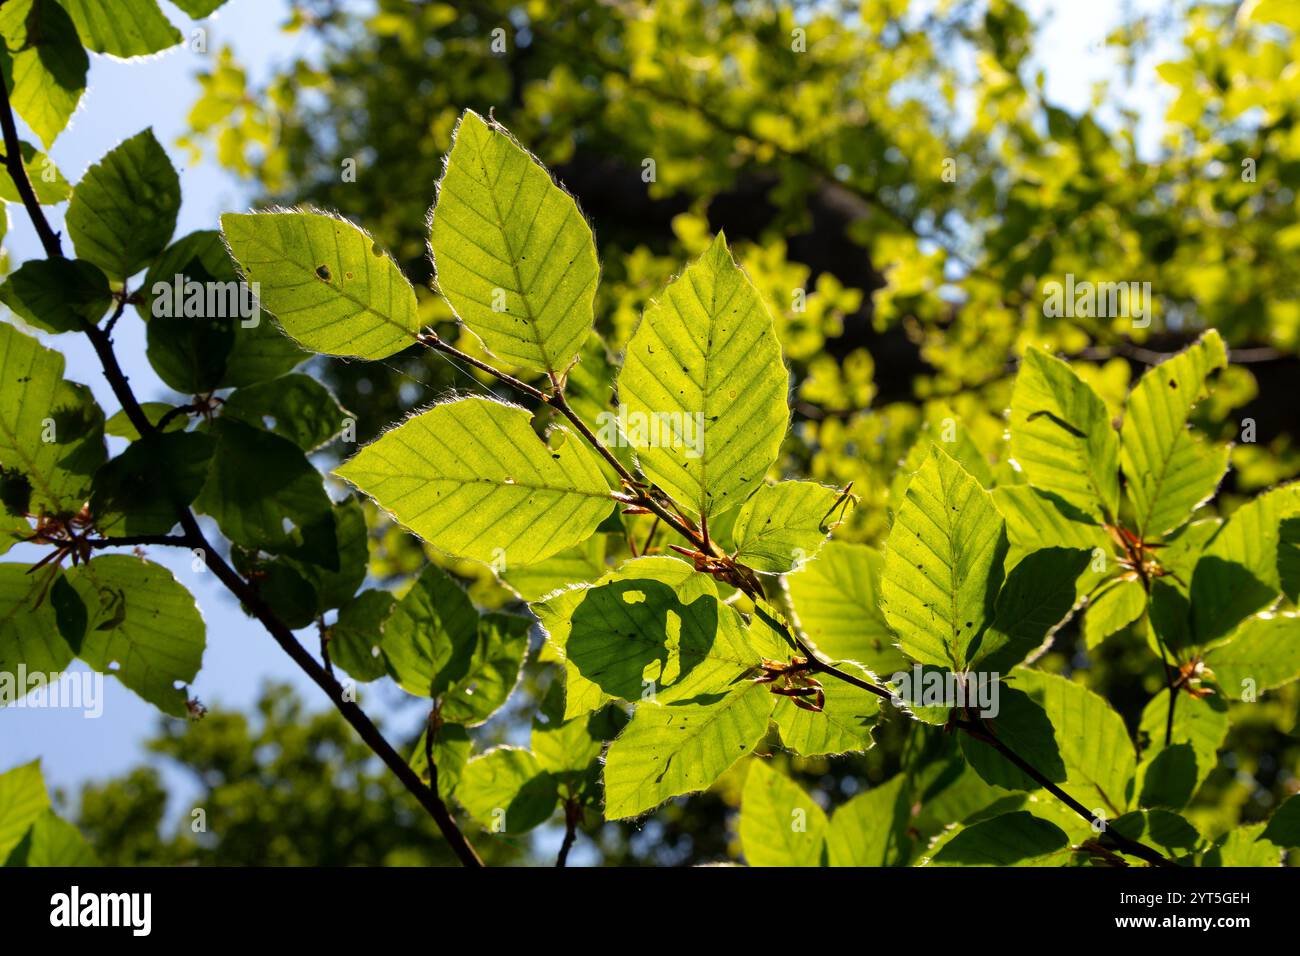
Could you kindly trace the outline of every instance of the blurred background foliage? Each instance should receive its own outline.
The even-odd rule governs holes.
[[[1001,480],[1016,480],[1006,460],[1004,412],[1020,354],[1032,343],[1057,349],[1116,408],[1143,368],[1215,326],[1233,349],[1233,361],[1195,423],[1218,440],[1236,442],[1220,508],[1300,472],[1300,216],[1300,5],[1285,0],[1176,4],[1159,17],[1132,17],[1106,40],[1129,70],[1159,37],[1176,41],[1180,54],[1157,69],[1173,93],[1154,157],[1139,155],[1136,112],[1114,108],[1109,85],[1098,84],[1090,110],[1075,114],[1047,100],[1042,75],[1029,64],[1037,30],[1022,8],[1007,0],[839,3],[588,0],[447,2],[303,0],[284,29],[314,33],[324,54],[282,65],[266,87],[254,88],[228,50],[215,57],[183,143],[257,184],[260,204],[309,205],[342,212],[389,246],[419,290],[428,322],[468,353],[482,354],[433,291],[425,221],[456,117],[465,107],[496,116],[573,192],[593,225],[603,265],[596,324],[611,355],[620,352],[647,302],[722,228],[775,315],[793,377],[794,420],[779,472],[853,488],[861,502],[837,538],[880,544],[916,439],[954,417]],[[285,687],[268,687],[256,718],[214,712],[196,725],[167,724],[150,749],[194,774],[209,830],[194,834],[188,815],[170,830],[159,775],[148,767],[82,792],[78,817],[106,863],[445,863],[437,836],[334,714],[309,714]],[[1206,834],[1259,818],[1300,784],[1297,684],[1239,709],[1220,764],[1186,816]],[[642,824],[589,828],[574,861],[679,864],[734,858],[735,771],[705,796],[673,802]],[[430,350],[415,349],[383,363],[324,362],[314,368],[356,415],[361,442],[400,416],[452,391],[489,390],[490,381]],[[907,752],[932,780],[961,770],[940,730],[890,718],[868,755],[834,760],[791,758],[790,772],[831,803],[893,775]],[[1040,666],[1077,675],[1113,702],[1131,727],[1162,682],[1159,663],[1128,628],[1088,654],[1072,623]],[[1129,319],[1045,316],[1043,283],[1079,280],[1151,282],[1153,321],[1139,329]],[[371,514],[373,578],[399,587],[425,559],[417,543]],[[430,556],[472,582],[471,596],[487,607],[512,599],[487,568]],[[541,861],[545,832],[530,845],[476,838],[492,861]],[[475,733],[481,743],[515,739],[528,718],[515,706]],[[604,546],[613,561],[647,530],[630,522]],[[531,664],[524,693],[538,701],[553,674]],[[923,813],[912,836],[927,836]]]

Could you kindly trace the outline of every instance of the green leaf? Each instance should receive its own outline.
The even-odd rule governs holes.
[[[567,720],[555,719],[545,723],[535,720],[531,732],[530,747],[542,769],[559,777],[583,775],[596,764],[604,748],[604,739],[600,731],[600,725],[603,721],[603,713],[594,713]]]
[[[449,687],[442,699],[442,713],[445,718],[471,727],[485,722],[506,702],[519,680],[521,667],[528,650],[530,619],[504,614],[490,614],[481,618],[477,631],[477,639],[468,672]]]
[[[1277,562],[1280,540],[1280,525],[1283,519],[1300,515],[1300,482],[1268,491],[1237,509],[1201,554],[1191,580],[1191,600],[1193,629],[1196,641],[1203,646],[1226,635],[1246,617],[1270,606],[1280,597],[1282,586]]]
[[[903,801],[907,811],[904,828],[912,827],[923,837],[936,836],[952,823],[970,823],[1023,807],[1026,799],[1023,794],[1010,794],[1001,788],[987,784],[966,761],[956,740],[942,742],[943,750],[951,755],[928,764],[915,776],[916,800],[920,809],[915,817],[911,817],[911,799]]]
[[[1118,466],[1119,460],[1118,439],[1103,401],[1067,365],[1039,348],[1027,350],[1014,386],[1011,403],[1011,453],[1033,486],[1055,495],[1096,518],[1112,523],[1118,511],[1119,499]]]
[[[111,10],[97,0],[59,0],[67,9],[86,47],[93,51],[121,58],[143,56],[161,51],[182,42],[182,36],[161,11],[156,0],[116,0]]]
[[[387,671],[381,648],[386,623],[396,604],[396,598],[387,591],[375,591],[362,592],[338,609],[338,617],[329,627],[329,651],[331,661],[361,683],[380,679]]]
[[[96,473],[91,490],[91,510],[99,530],[106,535],[166,534],[177,522],[179,510],[192,503],[204,485],[215,443],[209,435],[197,432],[170,432],[152,435],[132,443],[123,453],[106,464]]]
[[[750,764],[742,795],[739,831],[744,857],[751,867],[816,867],[822,865],[828,821],[824,811],[806,791],[762,760],[756,759]]]
[[[565,397],[573,411],[585,422],[592,424],[603,443],[630,472],[636,469],[634,454],[624,438],[614,401],[615,382],[619,366],[611,359],[606,343],[596,331],[592,330],[585,340],[577,361],[567,374],[565,385]]]
[[[1096,521],[1059,499],[1026,485],[1006,485],[993,489],[992,494],[996,505],[1006,521],[1009,541],[1008,568],[1018,564],[1026,555],[1045,548],[1064,548],[1086,550],[1095,555],[1099,548],[1102,555],[1109,555],[1113,547],[1109,537]],[[1083,587],[1091,576],[1086,574],[1079,582]]]
[[[756,571],[771,572],[786,572],[815,557],[831,530],[841,522],[847,499],[842,500],[838,490],[811,481],[786,481],[761,486],[740,510],[732,530],[735,559]]]
[[[752,282],[733,260],[722,233],[718,235],[707,252],[666,288],[663,299],[650,304],[629,343],[617,386],[631,425],[628,436],[644,474],[686,508],[709,518],[743,503],[775,461],[788,426],[788,378],[772,319]]]
[[[211,429],[218,440],[208,478],[194,505],[198,510],[215,518],[225,535],[243,548],[286,554],[298,548],[318,547],[332,556],[337,568],[336,522],[332,506],[319,475],[298,447],[286,439],[236,421],[217,420]]]
[[[596,534],[584,542],[553,555],[538,563],[524,566],[512,565],[503,569],[500,573],[502,580],[525,601],[533,602],[575,584],[593,582],[610,569],[605,562],[606,535]]]
[[[1091,650],[1099,645],[1108,637],[1124,628],[1141,617],[1147,606],[1147,594],[1139,580],[1119,577],[1099,592],[1088,604],[1083,627],[1087,649]]]
[[[778,696],[772,715],[779,729],[783,745],[803,757],[866,751],[874,745],[872,731],[880,717],[882,698],[838,679],[822,678],[825,700],[823,710],[816,712],[797,707],[790,698]],[[852,663],[840,662],[840,668],[861,678],[875,682],[875,676]]]
[[[259,595],[290,629],[308,628],[317,618],[317,595],[311,583],[295,568],[282,559],[264,559],[255,553],[236,547],[232,551],[233,563],[237,572],[247,579],[256,578]]]
[[[268,313],[254,306],[252,288],[241,285],[219,231],[201,230],[188,234],[170,245],[151,265],[139,293],[137,311],[148,324],[149,360],[166,383],[180,391],[193,394],[219,388],[247,386],[279,377],[306,359],[309,355],[284,333]]]
[[[0,467],[7,481],[21,483],[30,497],[22,511],[69,515],[79,512],[90,490],[92,475],[106,457],[103,435],[103,414],[86,388],[63,380],[64,358],[8,324],[0,323],[0,381],[21,385],[0,390]]]
[[[83,331],[83,321],[94,325],[102,318],[112,301],[111,291],[106,277],[94,264],[80,260],[51,259],[47,260],[28,260],[0,286],[0,300],[27,323],[43,330],[55,333]]]
[[[604,777],[607,819],[625,819],[640,815],[674,796],[707,788],[734,763],[752,750],[766,733],[773,699],[764,685],[745,682],[732,691],[665,705],[646,702],[639,705],[623,733],[610,745],[606,758]]]
[[[38,201],[41,205],[53,205],[67,200],[73,189],[50,158],[29,143],[22,141],[20,147],[25,171]],[[16,185],[7,168],[0,170],[0,200],[18,203],[23,202]]]
[[[593,236],[572,197],[554,183],[543,167],[494,121],[490,124],[472,111],[466,111],[457,124],[433,214],[430,239],[439,289],[468,328],[481,338],[488,349],[506,362],[562,376],[572,363],[593,325],[593,302],[600,272]]]
[[[78,38],[74,24],[61,5],[53,0],[9,0],[0,11],[0,31],[8,51],[0,52],[0,61],[11,105],[48,148],[67,125],[85,90],[89,59]]]
[[[1026,811],[1015,811],[965,827],[945,842],[929,861],[932,866],[1008,866],[1045,865],[1046,858],[1069,848],[1068,835],[1053,823],[1041,819]]]
[[[1293,614],[1281,615],[1266,614],[1247,619],[1233,634],[1229,642],[1214,647],[1205,655],[1204,662],[1212,671],[1225,697],[1254,701],[1258,693],[1278,688],[1300,677],[1300,618]]]
[[[76,826],[60,818],[51,810],[47,810],[36,819],[21,841],[4,862],[4,866],[37,867],[92,867],[100,865],[94,853]]]
[[[127,555],[103,555],[66,572],[68,581],[86,608],[88,616],[85,633],[78,648],[78,656],[95,669],[114,676],[148,702],[174,717],[188,714],[186,690],[199,671],[205,646],[205,625],[191,593],[162,566]]]
[[[1134,509],[1137,534],[1143,538],[1166,534],[1186,523],[1194,511],[1213,496],[1228,465],[1228,449],[1223,446],[1208,447],[1188,430],[1188,419],[1194,404],[1206,394],[1208,375],[1227,365],[1227,353],[1217,331],[1209,330],[1197,343],[1170,359],[1150,369],[1129,396],[1121,433],[1122,459],[1126,494]]]
[[[1300,795],[1292,795],[1276,809],[1259,839],[1270,841],[1276,846],[1284,848],[1300,848]]]
[[[818,558],[783,579],[793,606],[795,620],[799,629],[822,653],[835,660],[857,662],[875,673],[890,674],[899,670],[905,663],[879,604],[880,580],[884,559],[878,551],[868,546],[832,540],[825,544]]]
[[[1199,699],[1180,692],[1176,702],[1170,744],[1165,744],[1170,692],[1163,690],[1144,709],[1139,728],[1139,738],[1147,742],[1138,776],[1140,804],[1145,807],[1160,806],[1178,810],[1188,804],[1218,762],[1218,750],[1225,740],[1229,727],[1229,721],[1226,704],[1216,696]]]
[[[1210,518],[1191,522],[1169,537],[1157,558],[1165,574],[1151,579],[1148,615],[1151,634],[1159,638],[1167,649],[1186,649],[1196,645],[1197,641],[1192,629],[1192,616],[1190,602],[1191,590],[1189,584],[1194,578],[1195,567],[1209,542],[1223,525],[1222,519]],[[1158,653],[1160,649],[1158,644],[1152,644],[1152,650]]]
[[[461,725],[444,723],[439,728],[432,747],[432,757],[438,772],[438,793],[446,801],[456,791],[470,756],[472,744],[466,729]],[[426,739],[428,732],[427,726],[413,749],[409,764],[425,783],[429,782],[428,754],[426,750]]]
[[[333,536],[323,529],[329,522],[321,521],[322,530],[305,536],[304,546],[290,551],[278,559],[291,567],[311,585],[316,595],[316,603],[312,612],[313,618],[341,606],[350,600],[364,581],[368,571],[370,540],[365,518],[365,511],[358,497],[348,496],[343,501],[333,504]]]
[[[444,570],[430,563],[393,611],[385,626],[381,647],[391,675],[404,690],[417,696],[438,697],[468,673],[477,642],[479,615],[463,589]]]
[[[1130,839],[1149,843],[1176,857],[1192,851],[1201,843],[1202,839],[1196,829],[1182,816],[1165,810],[1157,809],[1130,812],[1110,822],[1110,827]]]
[[[947,454],[935,448],[907,488],[906,499],[898,511],[886,545],[883,597],[884,614],[898,636],[901,650],[919,662],[960,669],[966,664],[969,648],[993,619],[995,599],[1002,581],[1003,561],[1007,547],[1005,525],[989,494]]]
[[[1017,669],[1013,674],[1019,687],[1042,706],[1051,723],[1057,748],[1066,769],[1066,778],[1061,787],[1091,810],[1100,810],[1109,818],[1117,817],[1127,809],[1130,799],[1129,788],[1136,772],[1137,754],[1123,721],[1103,697],[1068,679],[1039,671]]]
[[[1283,519],[1279,525],[1278,572],[1282,590],[1293,603],[1300,603],[1300,516]]]
[[[275,315],[286,333],[304,347],[320,353],[369,359],[383,359],[415,343],[421,324],[414,291],[397,265],[369,235],[351,223],[322,212],[282,212],[222,215],[222,231],[230,252],[249,284],[257,282],[262,306]]]
[[[998,683],[996,696],[992,697],[998,712],[986,719],[999,739],[1053,783],[1065,783],[1068,773],[1055,730],[1042,702],[1018,686],[1019,681],[1009,683],[1005,678]],[[960,747],[969,764],[985,782],[1005,789],[1032,791],[1040,788],[1040,784],[987,744],[969,735],[960,736]],[[1028,673],[1023,669],[1017,669],[1016,676]]]
[[[498,565],[532,564],[587,539],[612,509],[611,495],[594,454],[566,429],[555,429],[547,446],[532,430],[528,411],[485,398],[471,397],[439,405],[410,418],[362,449],[334,472],[359,488],[414,533],[446,553]]]
[[[652,556],[633,559],[591,585],[566,590],[532,606],[552,646],[572,668],[569,679],[570,694],[578,681],[595,685],[603,694],[634,702],[650,694],[663,703],[723,692],[759,664],[764,653],[778,654],[779,647],[758,644],[759,631],[746,631],[737,612],[722,602],[710,577],[696,573],[690,564],[670,557]],[[583,695],[583,699],[601,703],[602,698]]]
[[[1264,823],[1245,826],[1238,826],[1222,836],[1204,856],[1201,866],[1214,867],[1279,867],[1282,863],[1281,849],[1261,837],[1265,829]]]
[[[38,760],[8,770],[0,775],[0,860],[7,858],[9,854],[23,839],[28,829],[51,807]]]
[[[994,482],[994,476],[987,457],[971,438],[968,429],[962,425],[960,417],[949,406],[939,403],[927,407],[920,434],[909,450],[906,458],[894,473],[890,483],[890,501],[902,500],[908,483],[929,455],[931,446],[939,448],[951,456],[986,489],[990,489]]]
[[[0,704],[12,704],[18,695],[26,696],[26,687],[6,687],[5,675],[16,684],[20,665],[26,668],[27,673],[59,673],[73,660],[73,651],[60,633],[50,597],[42,594],[48,571],[29,573],[29,564],[0,563],[0,692]]]
[[[110,417],[105,424],[105,433],[134,441],[139,440],[141,436],[123,410],[119,410]],[[156,427],[167,413],[173,410],[174,406],[165,402],[141,402],[140,407],[147,420]],[[163,430],[167,432],[183,430],[189,420],[183,415],[176,415],[169,420]]]
[[[348,413],[326,387],[307,374],[291,374],[272,380],[237,389],[226,400],[221,410],[222,418],[239,420],[256,427],[261,427],[292,441],[304,451],[311,452],[324,445],[343,431]]]
[[[555,810],[558,797],[554,778],[541,769],[535,757],[529,751],[511,747],[497,747],[470,760],[462,774],[455,796],[470,814],[491,832],[513,834],[523,833],[545,822]]]
[[[832,815],[827,834],[830,867],[880,867],[906,864],[911,854],[911,839],[908,833],[911,822],[911,809],[906,774],[897,774],[889,780],[858,794],[837,808]]]
[[[150,128],[119,144],[89,169],[75,189],[67,210],[66,225],[78,257],[99,266],[110,279],[124,280],[144,268],[165,249],[175,229],[181,199],[178,175]]]
[[[32,525],[24,515],[11,513],[4,508],[0,506],[0,555],[7,553],[14,545],[27,539],[33,531]],[[0,476],[0,494],[3,494],[3,478]]]
[[[224,4],[227,0],[171,0],[171,2],[193,19],[202,19],[212,14]]]
[[[332,661],[357,680],[364,682],[376,680],[386,673],[385,659],[381,649],[385,626],[397,603],[393,595],[385,590],[364,590],[341,607],[335,622],[329,629],[329,649]]]
[[[988,672],[1005,673],[1034,655],[1069,617],[1075,604],[1077,580],[1087,567],[1091,558],[1090,552],[1054,547],[1034,552],[1014,566],[997,598],[993,622],[980,639],[972,654],[971,667]]]

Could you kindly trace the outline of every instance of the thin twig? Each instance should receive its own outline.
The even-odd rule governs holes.
[[[164,413],[159,419],[155,427],[156,431],[165,431],[167,426],[175,419],[182,416],[191,414],[199,410],[199,405],[195,403],[191,403],[173,407]]]
[[[566,866],[568,855],[576,839],[577,826],[581,813],[581,808],[575,798],[571,796],[565,800],[565,834],[557,858],[555,866],[560,869]]]
[[[456,358],[493,376],[516,389],[543,403],[547,402],[547,395],[540,390],[456,348],[443,340],[434,331],[426,330],[416,337],[421,344]]]

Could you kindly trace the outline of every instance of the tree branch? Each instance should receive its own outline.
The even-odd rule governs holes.
[[[45,216],[28,177],[23,162],[20,143],[4,77],[0,75],[0,131],[3,135],[4,149],[4,164],[17,190],[21,200],[36,231],[48,258],[54,259],[63,258],[59,235],[53,230]]]
[[[99,549],[117,547],[129,547],[153,545],[183,547],[188,546],[188,540],[185,536],[162,534],[149,534],[145,535],[117,536],[85,539],[93,549]]]
[[[985,725],[972,721],[956,721],[955,726],[991,747],[1073,811],[1091,824],[1097,823],[1094,814],[1039,771],[1002,741]],[[1108,827],[1102,833],[1103,838],[1107,838],[1124,851],[1156,866],[1167,867],[1178,865],[1153,849]]]
[[[578,821],[581,815],[581,808],[576,800],[570,796],[565,800],[565,834],[557,858],[555,866],[560,869],[566,866],[568,855],[575,841]]]
[[[265,628],[286,653],[319,686],[350,725],[429,813],[463,865],[478,867],[484,865],[434,788],[426,788],[416,773],[386,739],[357,703],[346,698],[342,686],[317,662],[251,586],[209,545],[191,509],[179,506],[176,513],[184,534],[177,543],[200,551],[207,567]],[[51,228],[34,193],[22,162],[20,145],[6,85],[0,75],[0,131],[3,135],[6,166],[49,259],[63,258],[59,237]],[[108,331],[83,320],[83,330],[94,348],[106,378],[129,421],[142,437],[156,432],[132,392],[128,380],[116,358]],[[120,298],[117,315],[125,308],[126,294]]]

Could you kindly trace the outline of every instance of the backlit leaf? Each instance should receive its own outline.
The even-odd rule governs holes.
[[[899,644],[906,654],[919,662],[959,668],[967,662],[968,648],[992,620],[1007,544],[1004,522],[988,493],[950,457],[936,448],[911,481],[887,541],[883,591],[885,617],[899,636]]]
[[[1035,487],[1055,495],[1092,516],[1113,521],[1119,506],[1118,464],[1119,460],[1118,438],[1103,401],[1065,363],[1034,347],[1026,353],[1015,383],[1011,404],[1011,453]]]
[[[618,383],[619,397],[628,407],[629,421],[644,428],[629,428],[629,437],[643,472],[686,508],[709,517],[742,504],[775,461],[788,424],[788,379],[771,317],[749,278],[735,263],[720,233],[707,252],[666,288],[663,298],[649,306],[629,343]]]
[[[279,211],[266,213],[226,214],[220,218],[224,238],[246,281],[258,283],[262,307],[276,316],[285,332],[304,347],[320,353],[380,360],[415,343],[421,324],[414,291],[396,264],[370,236],[348,221],[319,212]]]
[[[468,328],[481,338],[490,351],[508,363],[562,375],[571,365],[593,324],[593,301],[599,273],[593,236],[572,197],[552,181],[547,171],[502,128],[467,110],[457,125],[432,218],[431,244],[439,288]]]
[[[589,537],[613,508],[609,490],[594,454],[566,429],[553,431],[549,448],[532,430],[527,410],[488,399],[473,397],[442,404],[415,415],[362,449],[335,472],[357,486],[414,533],[449,554],[489,563],[526,564],[538,562]]]
[[[821,865],[825,848],[826,814],[806,791],[762,760],[756,759],[750,763],[742,797],[739,829],[741,842],[746,861],[752,866],[815,867]]]
[[[79,258],[98,265],[110,279],[123,280],[137,273],[162,252],[173,235],[181,202],[179,179],[164,149],[149,128],[118,145],[90,168],[74,190],[66,215],[67,228]]]

